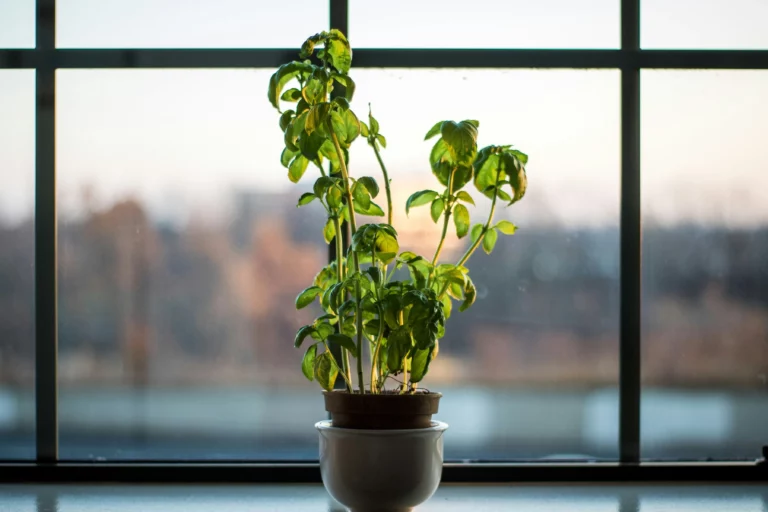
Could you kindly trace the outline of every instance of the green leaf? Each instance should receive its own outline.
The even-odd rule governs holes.
[[[444,202],[442,198],[437,198],[432,202],[431,207],[431,216],[434,222],[437,223],[440,217],[444,210]]]
[[[369,275],[370,275],[372,280],[374,284],[379,285],[381,282],[381,270],[377,267],[373,266],[368,268],[365,272]]]
[[[343,97],[337,97],[333,99],[333,103],[337,105],[342,111],[348,110],[350,107],[349,101],[345,98]]]
[[[425,140],[427,140],[433,137],[441,132],[441,127],[444,121],[440,121],[435,124],[427,133],[424,139]]]
[[[350,110],[348,110],[343,113],[333,111],[331,115],[332,125],[334,131],[339,139],[340,143],[346,147],[360,134],[360,125],[358,120],[354,113]]]
[[[465,191],[459,191],[456,196],[458,200],[460,200],[470,204],[475,205],[475,203],[473,199],[469,193]]]
[[[335,230],[335,226],[332,219],[328,219],[325,225],[323,232],[324,238],[329,245],[334,238],[336,233]]]
[[[369,118],[370,130],[371,134],[376,135],[378,135],[380,127],[378,121],[375,119],[370,111],[370,106],[369,109]]]
[[[303,156],[311,161],[321,161],[321,157],[319,151],[325,139],[325,135],[321,135],[320,128],[322,127],[317,127],[311,134],[303,133],[298,141],[298,146]]]
[[[315,361],[314,373],[317,380],[321,387],[327,391],[331,391],[333,389],[338,373],[338,367],[332,356],[328,351],[325,351],[317,357]]]
[[[520,151],[516,150],[509,150],[508,152],[515,156],[523,165],[527,165],[528,161],[528,155]]]
[[[317,197],[314,193],[310,192],[309,192],[302,194],[298,201],[297,207],[303,206],[308,204],[315,200]]]
[[[506,220],[502,220],[497,223],[494,227],[498,229],[502,233],[506,235],[512,235],[517,231],[517,226],[511,222]]]
[[[464,311],[473,305],[476,299],[476,288],[471,280],[467,275],[464,290],[464,301],[461,305],[459,309],[460,313]]]
[[[324,100],[326,93],[326,85],[322,80],[315,76],[312,76],[307,82],[301,92],[304,100],[311,105],[321,102]]]
[[[334,72],[330,75],[333,79],[345,88],[345,97],[348,101],[352,101],[354,95],[355,89],[355,82],[347,75],[341,75],[338,73]]]
[[[450,174],[456,165],[456,161],[453,157],[449,148],[444,140],[441,138],[437,140],[430,153],[430,163],[433,173],[441,184],[447,187],[449,182]]]
[[[427,204],[434,200],[438,195],[437,191],[429,190],[423,190],[413,193],[408,199],[406,203],[406,214],[408,214],[411,208]]]
[[[295,88],[291,88],[283,93],[280,99],[284,101],[296,102],[302,97],[300,89]]]
[[[322,127],[327,117],[330,110],[330,104],[326,102],[314,106],[310,109],[305,124],[305,130],[307,134],[311,134],[314,130]],[[323,140],[320,140],[317,146],[317,150],[322,144]]]
[[[387,364],[391,372],[402,370],[403,360],[411,350],[412,344],[410,334],[406,328],[402,326],[398,326],[390,334],[387,341]]]
[[[476,143],[478,133],[477,128],[472,122],[464,121],[457,123],[450,121],[445,121],[441,126],[441,130],[442,138],[450,150],[457,164],[468,166],[471,165],[475,158],[477,152]]]
[[[319,322],[315,321],[315,332],[312,333],[312,338],[318,341],[322,341],[326,340],[329,336],[335,332],[335,328],[330,323],[326,322]]]
[[[336,344],[346,349],[355,354],[357,350],[356,346],[353,340],[348,336],[344,334],[337,333],[333,333],[328,336],[327,340],[332,343]]]
[[[338,186],[334,186],[329,188],[326,195],[326,199],[329,207],[334,208],[338,208],[342,203],[342,192]]]
[[[279,100],[283,87],[292,79],[296,77],[302,72],[310,70],[313,66],[300,62],[294,61],[280,66],[270,79],[268,91],[268,98],[271,104],[279,111]]]
[[[486,233],[482,243],[484,251],[488,254],[490,254],[494,247],[496,243],[498,235],[496,229],[489,229]]]
[[[369,130],[368,126],[365,122],[361,121],[360,120],[361,131],[361,135],[364,137],[368,138],[369,136]]]
[[[285,131],[289,125],[295,114],[294,110],[286,110],[281,116],[279,121],[279,125],[281,129],[281,131]]]
[[[330,58],[332,65],[341,73],[347,74],[351,66],[352,54],[350,46],[346,38],[342,32],[336,29],[332,29],[329,34],[330,36],[325,45],[325,49],[327,54]]]
[[[299,329],[295,337],[294,344],[296,348],[300,347],[306,337],[313,333],[316,329],[310,325],[305,325]]]
[[[281,163],[285,168],[289,167],[291,161],[300,151],[293,151],[287,148],[284,148],[281,154]]]
[[[380,145],[384,148],[386,148],[386,139],[383,135],[379,134],[376,137],[376,138]]]
[[[424,378],[428,371],[429,365],[433,357],[434,346],[424,349],[419,349],[415,350],[411,360],[411,373],[410,378],[411,382],[420,382]]]
[[[315,299],[323,290],[318,286],[312,286],[302,291],[295,299],[295,305],[296,309],[302,309],[312,303]]]
[[[376,180],[372,177],[365,176],[358,179],[358,183],[362,183],[368,191],[371,197],[374,198],[378,195],[379,191],[379,187]]]
[[[355,202],[359,204],[361,208],[366,210],[370,207],[371,199],[368,191],[366,187],[358,182],[353,185],[352,190],[353,198]]]
[[[472,243],[476,242],[477,240],[481,235],[483,231],[484,227],[482,224],[477,224],[472,227],[471,234],[471,239]]]
[[[309,160],[302,155],[298,155],[291,163],[289,169],[288,175],[291,182],[296,183],[301,179],[307,168]]]
[[[317,179],[313,187],[314,192],[317,197],[321,197],[324,196],[325,192],[328,188],[334,184],[334,180],[331,178],[326,176],[322,176]]]
[[[314,369],[317,350],[317,346],[318,345],[314,344],[309,346],[303,357],[302,362],[302,372],[308,380],[313,381],[314,379]]]
[[[456,228],[458,238],[463,238],[467,233],[469,229],[470,223],[470,216],[468,210],[465,206],[461,204],[457,204],[454,208],[453,217],[454,215],[454,221]]]
[[[369,206],[367,209],[362,207],[359,203],[355,202],[354,205],[354,211],[360,215],[373,216],[385,216],[384,212],[380,206],[375,203],[376,202],[371,201]]]
[[[499,198],[505,201],[511,201],[511,197],[504,191],[499,187],[497,190],[497,194]]]

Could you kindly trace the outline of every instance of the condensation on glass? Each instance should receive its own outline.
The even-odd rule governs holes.
[[[0,0],[0,49],[17,48],[33,48],[35,45],[35,0]]]
[[[64,48],[265,48],[298,47],[305,38],[328,27],[329,23],[328,1],[298,0],[287,2],[271,2],[247,0],[57,0],[57,46]]]
[[[311,172],[297,185],[290,185],[278,159],[283,145],[277,114],[262,95],[269,71],[67,70],[58,72],[57,120],[60,220],[60,376],[61,453],[63,458],[154,459],[317,459],[317,439],[312,424],[325,416],[318,387],[300,375],[300,353],[291,345],[296,328],[312,320],[316,311],[295,312],[293,301],[328,257],[321,233],[324,214],[316,202],[297,211],[295,200],[312,186]],[[403,204],[412,191],[433,186],[424,134],[438,119],[479,119],[481,144],[512,143],[530,153],[528,198],[503,215],[521,226],[519,234],[500,241],[492,257],[479,253],[472,262],[480,296],[474,310],[454,317],[426,386],[446,393],[439,417],[452,424],[446,458],[616,457],[617,447],[619,80],[618,71],[368,70],[352,72],[358,85],[353,107],[364,118],[370,101],[389,144],[383,155],[394,179],[395,220],[405,248],[432,252],[439,233],[425,211],[414,211],[406,225]],[[350,170],[355,175],[379,176],[375,158],[362,139],[352,148]],[[451,237],[443,250],[447,262],[466,244]],[[472,216],[477,222],[489,206],[480,200]],[[486,91],[491,86],[505,92],[503,101]]]
[[[34,264],[34,107],[35,72],[30,70],[0,70],[0,196],[0,459],[29,459],[35,456],[34,432],[35,427],[34,385],[35,363]]]
[[[686,49],[768,49],[768,32],[765,28],[768,21],[768,2],[760,0],[644,0],[640,2],[641,8],[641,46],[645,48]]]
[[[643,317],[642,453],[645,458],[684,459],[759,458],[768,418],[768,186],[764,153],[768,121],[768,71],[662,71],[642,72]]]
[[[373,2],[366,0],[349,0],[350,16],[349,38],[354,47],[413,48],[618,48],[620,44],[620,6],[618,0],[587,0],[576,2],[569,0],[540,0],[533,2],[522,0],[477,0],[470,3],[458,0],[391,0],[387,2]]]

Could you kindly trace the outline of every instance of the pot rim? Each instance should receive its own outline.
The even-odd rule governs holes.
[[[323,420],[315,423],[315,428],[319,431],[330,431],[342,433],[351,433],[365,435],[365,434],[380,435],[415,434],[421,433],[423,434],[439,432],[443,432],[448,429],[449,425],[445,422],[433,420],[431,422],[431,426],[426,428],[404,429],[356,429],[336,427],[332,426],[331,420]]]

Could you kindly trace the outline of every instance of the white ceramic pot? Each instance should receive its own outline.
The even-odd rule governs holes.
[[[354,512],[405,512],[422,503],[432,496],[440,483],[443,460],[443,434],[448,427],[446,423],[433,421],[431,428],[400,430],[358,430],[332,427],[330,421],[321,421],[315,425],[319,432],[320,442],[320,466],[322,479],[327,490],[334,499]]]

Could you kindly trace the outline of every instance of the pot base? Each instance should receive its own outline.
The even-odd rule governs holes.
[[[332,426],[331,421],[321,421],[315,425],[320,435],[320,467],[322,479],[328,493],[338,502],[355,512],[410,512],[433,495],[441,480],[443,457],[443,434],[449,425],[434,420],[428,428],[392,430],[348,429]]]
[[[384,509],[376,508],[378,509],[358,508],[350,509],[350,512],[412,512],[415,508],[404,508],[388,509]]]

